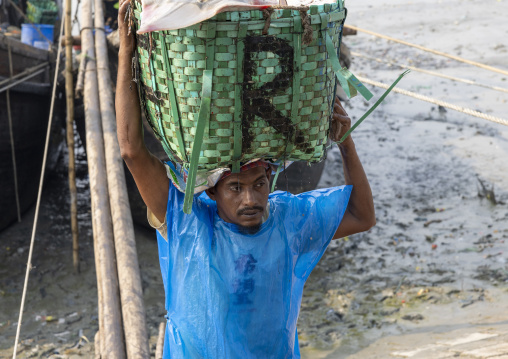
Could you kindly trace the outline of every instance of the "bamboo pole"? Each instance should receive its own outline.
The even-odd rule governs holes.
[[[71,36],[71,37],[69,40],[67,37],[63,39],[61,39],[62,46],[66,46],[70,41],[72,41],[71,45],[74,46],[81,46],[81,40],[80,36]]]
[[[17,167],[15,153],[14,133],[13,132],[12,116],[10,102],[10,91],[7,89],[6,94],[7,113],[9,128],[10,139],[11,145],[11,152],[13,167],[13,173],[15,189],[15,196],[18,222],[21,222],[21,210],[19,198],[19,194],[17,174]],[[10,43],[11,42],[7,41],[8,53],[9,67],[10,79],[12,79],[14,74],[13,75],[12,57]]]
[[[68,153],[68,174],[70,197],[70,205],[71,227],[73,242],[73,265],[75,273],[79,273],[79,240],[77,216],[77,195],[75,169],[74,138],[74,103],[72,55],[72,40],[71,11],[71,0],[66,0],[65,11],[65,21],[66,55],[66,70],[65,74],[66,92],[67,118],[66,125]]]
[[[86,62],[86,55],[84,51],[81,52],[78,73],[75,91],[75,98],[83,97],[84,82]]]
[[[82,34],[83,51],[87,57],[85,76],[84,101],[85,110],[87,155],[93,208],[92,216],[94,217],[97,236],[97,248],[100,264],[96,270],[100,272],[101,282],[97,284],[101,287],[103,298],[102,315],[104,322],[103,344],[106,351],[101,353],[102,357],[110,359],[125,358],[125,354],[118,287],[118,280],[114,247],[112,226],[110,213],[109,195],[107,186],[106,167],[104,155],[104,147],[101,123],[94,45],[92,30],[93,25],[92,18],[92,0],[83,0],[81,9],[81,13],[83,29]]]
[[[98,348],[100,348],[100,331],[96,332],[94,339],[94,344],[95,352],[94,359],[101,359],[100,349],[99,351]]]
[[[159,330],[158,337],[156,345],[155,359],[163,359],[163,353],[164,341],[166,324],[165,322],[161,322],[159,326]]]
[[[97,62],[97,73],[98,79],[106,162],[111,211],[112,215],[120,292],[127,358],[150,358],[149,344],[146,326],[146,316],[144,307],[142,287],[136,248],[134,230],[126,186],[124,169],[117,137],[116,124],[112,86],[109,70],[107,42],[105,32],[100,30],[104,28],[104,18],[102,4],[102,0],[95,0],[95,39]]]
[[[99,356],[99,359],[105,351],[105,346],[104,348],[105,341],[104,334],[105,336],[103,309],[104,311],[102,287],[101,285],[97,285],[98,309],[98,325],[99,329],[95,338],[95,349],[96,357]],[[93,235],[94,257],[95,261],[97,284],[102,283],[101,272],[99,269],[100,267],[99,250],[99,246],[97,240],[98,235],[94,215],[91,216]],[[94,197],[91,202],[91,212],[95,213]]]

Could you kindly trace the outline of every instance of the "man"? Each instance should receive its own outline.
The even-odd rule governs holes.
[[[164,349],[164,358],[300,358],[296,325],[305,281],[323,254],[330,240],[367,230],[375,224],[374,208],[370,187],[350,135],[339,147],[342,155],[346,186],[309,192],[296,196],[286,193],[269,194],[270,168],[264,161],[258,161],[242,167],[239,174],[225,173],[215,186],[208,189],[206,195],[194,196],[191,214],[184,214],[182,209],[184,196],[168,178],[165,166],[147,150],[143,141],[140,108],[136,87],[131,84],[131,59],[134,48],[134,35],[129,35],[124,19],[128,1],[122,1],[119,12],[120,45],[116,105],[118,136],[122,155],[148,208],[150,222],[158,231],[159,257],[166,295],[167,322]],[[337,98],[334,108],[330,138],[336,142],[350,128],[351,122]]]

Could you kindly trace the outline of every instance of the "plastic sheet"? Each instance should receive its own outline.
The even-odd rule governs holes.
[[[142,3],[141,25],[139,29],[139,33],[163,30],[170,30],[184,28],[203,21],[214,16],[219,13],[225,11],[239,11],[266,8],[270,6],[279,4],[277,0],[178,0],[143,0]]]
[[[238,226],[225,222],[218,216],[216,204],[204,194],[194,197],[192,211],[188,216],[182,210],[184,195],[170,184],[166,222],[168,231],[168,241],[158,234],[159,256],[166,296],[167,324],[163,358],[300,358],[296,326],[305,281],[321,257],[339,225],[347,206],[352,187],[346,186],[308,192],[295,196],[285,192],[273,192],[269,198],[269,216],[255,235],[243,234]]]

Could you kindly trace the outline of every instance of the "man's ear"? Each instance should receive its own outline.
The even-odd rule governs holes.
[[[271,168],[267,168],[269,169],[266,169],[266,174],[268,181],[270,181],[272,176],[272,172]]]
[[[216,193],[216,187],[214,187],[216,186],[212,187],[206,190],[205,191],[209,198],[215,201],[216,201],[215,195]]]

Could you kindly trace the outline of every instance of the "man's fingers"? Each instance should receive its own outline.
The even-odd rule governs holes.
[[[127,11],[127,9],[130,3],[130,0],[121,0],[119,8],[119,20],[120,18],[123,23],[124,21],[124,17]]]
[[[336,113],[344,116],[348,116],[347,112],[344,109],[340,103],[341,102],[335,102],[334,107],[334,113]]]
[[[337,113],[334,113],[333,118],[335,122],[339,122],[342,125],[349,126],[350,128],[351,124],[351,120],[349,116],[345,115],[341,115]]]
[[[334,111],[335,111],[343,115],[346,115],[347,117],[347,114],[345,110],[342,105],[338,96],[335,97],[334,107]]]

